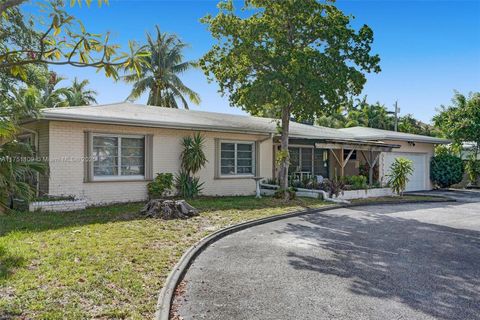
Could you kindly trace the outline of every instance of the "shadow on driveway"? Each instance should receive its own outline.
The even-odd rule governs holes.
[[[289,263],[295,270],[306,270],[350,279],[349,291],[355,295],[369,296],[384,299],[393,299],[407,305],[411,308],[440,319],[480,319],[480,232],[421,222],[417,220],[394,217],[379,213],[388,213],[389,209],[386,205],[382,210],[371,207],[368,211],[358,215],[342,215],[318,214],[305,216],[300,223],[288,223],[277,235],[286,235],[304,240],[310,240],[313,246],[311,255],[297,250],[288,252]],[[325,252],[329,253],[323,256],[315,252]],[[392,211],[399,210],[394,207]]]

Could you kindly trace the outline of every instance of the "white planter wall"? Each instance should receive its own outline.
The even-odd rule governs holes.
[[[39,211],[60,212],[82,210],[86,208],[87,204],[85,200],[66,200],[64,201],[49,201],[33,202],[29,204],[29,211],[32,212],[39,210]]]
[[[345,190],[343,194],[339,194],[338,199],[346,200],[355,199],[370,198],[375,197],[394,196],[397,194],[394,194],[390,188],[375,188],[373,189],[351,190],[346,191]]]

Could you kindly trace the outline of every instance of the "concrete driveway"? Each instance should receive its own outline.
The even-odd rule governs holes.
[[[251,228],[229,236],[217,242],[200,255],[186,274],[185,294],[177,299],[178,315],[186,319],[393,319],[480,319],[480,193],[468,192],[449,193],[459,199],[457,203],[374,206],[342,209],[283,220]]]

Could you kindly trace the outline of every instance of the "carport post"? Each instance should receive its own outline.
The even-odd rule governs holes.
[[[363,155],[369,166],[369,185],[371,186],[373,183],[373,169],[377,162],[379,158],[380,152],[378,152],[377,157],[376,155],[375,160],[373,155],[374,151],[370,150],[370,157],[367,157],[363,151],[361,151]]]

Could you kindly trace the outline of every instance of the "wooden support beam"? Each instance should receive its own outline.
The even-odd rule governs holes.
[[[351,149],[345,160],[344,166],[347,164],[351,156],[355,150],[353,149]]]
[[[341,165],[341,162],[337,156],[334,150],[334,149],[331,148],[329,149],[331,153],[332,153],[338,164]]]
[[[328,143],[318,142],[314,144],[316,148],[327,149],[351,149],[369,151],[390,152],[394,148],[390,145],[385,146],[371,145],[352,144],[334,143]]]
[[[369,185],[372,185],[373,183],[373,170],[378,161],[380,154],[380,152],[379,151],[375,157],[374,156],[374,151],[371,151],[370,150],[368,158],[366,155],[362,150],[361,152],[364,158],[369,166]]]
[[[340,165],[341,167],[341,171],[340,176],[343,177],[344,177],[344,166],[345,168],[344,159],[345,161],[344,156],[344,150],[343,145],[340,150],[340,157],[341,161]]]

